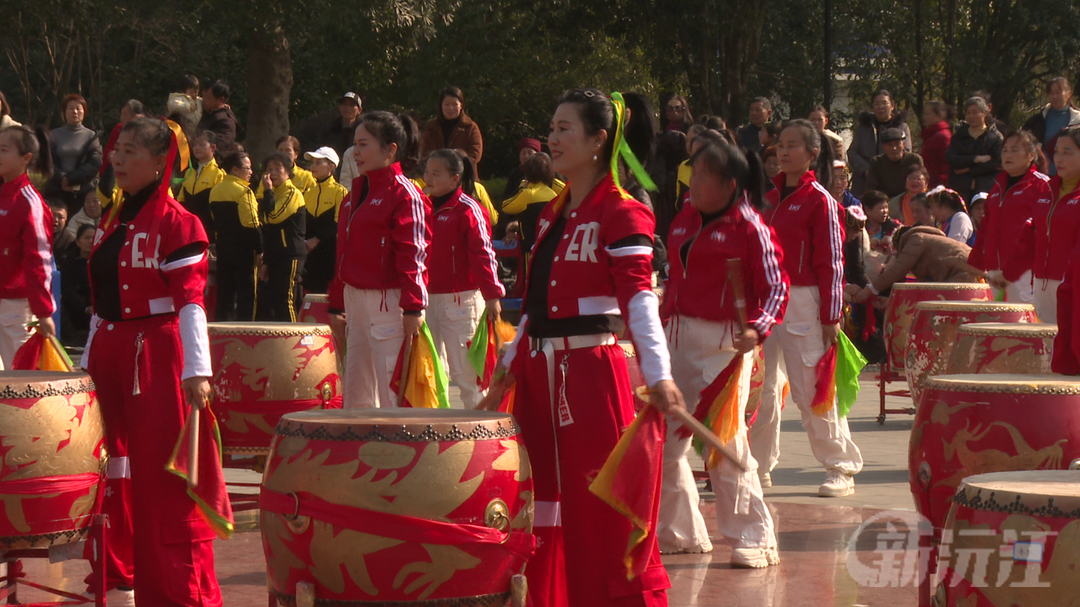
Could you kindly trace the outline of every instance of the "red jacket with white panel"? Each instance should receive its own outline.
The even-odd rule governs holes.
[[[1015,281],[1026,271],[1033,268],[1033,214],[1036,205],[1046,205],[1050,203],[1051,195],[1049,184],[1050,178],[1036,170],[1033,166],[1012,188],[1008,188],[1008,174],[1002,170],[986,200],[984,216],[978,234],[978,240],[984,240],[983,253],[980,265],[971,264],[989,271],[1000,270],[1006,280]]]
[[[430,200],[403,174],[397,162],[386,168],[368,172],[353,181],[350,197],[343,202],[339,212],[337,258],[334,281],[330,284],[329,301],[332,309],[344,310],[343,292],[344,284],[359,289],[379,290],[401,289],[400,304],[403,311],[422,311],[427,305],[428,270],[427,265],[428,249],[432,235],[431,223],[432,207]]]
[[[776,188],[766,196],[771,208],[762,214],[767,224],[771,226],[783,250],[782,262],[793,287],[811,286],[818,288],[821,300],[820,319],[823,324],[832,324],[840,321],[842,315],[843,259],[844,225],[840,220],[843,210],[827,190],[818,183],[812,171],[808,171],[800,179],[793,192],[781,201],[780,196],[785,184],[785,174],[781,173],[773,180]]]
[[[51,290],[53,259],[52,251],[53,231],[53,220],[51,211],[24,173],[11,182],[0,185],[0,299],[27,299],[32,313],[39,318],[50,317],[56,309]]]
[[[661,313],[666,318],[674,314],[720,322],[735,322],[739,320],[735,304],[735,294],[726,267],[728,259],[740,260],[748,325],[764,340],[776,324],[782,321],[788,299],[789,279],[783,267],[783,254],[772,231],[743,196],[723,215],[702,226],[702,214],[690,205],[686,205],[673,221],[668,241],[670,270]]]
[[[465,195],[459,187],[450,197],[432,216],[432,234],[430,248],[430,269],[428,289],[430,293],[455,293],[479,289],[485,300],[502,298],[506,291],[498,279],[494,251],[491,241],[487,213],[474,198]]]

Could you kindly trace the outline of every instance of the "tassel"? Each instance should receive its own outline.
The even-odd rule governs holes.
[[[141,331],[136,338],[136,344],[137,348],[136,352],[134,370],[133,393],[136,396],[141,395],[141,390],[139,380],[139,362],[143,349],[143,343],[144,339]]]

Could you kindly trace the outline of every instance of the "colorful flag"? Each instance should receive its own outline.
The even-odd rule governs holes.
[[[64,349],[59,343],[55,336],[46,336],[35,328],[34,334],[18,349],[13,358],[12,365],[12,370],[30,370],[71,372],[74,366]]]
[[[234,533],[234,519],[222,469],[221,437],[216,419],[209,405],[200,411],[198,428],[192,427],[192,417],[189,413],[171,456],[166,465],[166,470],[187,481],[191,478],[192,460],[197,461],[197,485],[193,487],[189,485],[186,493],[197,503],[199,513],[219,538],[227,539]],[[198,455],[194,458],[191,449],[193,431],[198,433]]]
[[[405,394],[400,406],[418,408],[449,408],[448,387],[448,378],[436,348],[426,321],[421,326],[420,332],[410,340],[406,339],[403,343],[391,381],[391,387],[398,395]]]
[[[467,358],[478,376],[477,383],[482,390],[488,390],[497,364],[499,346],[498,341],[498,333],[495,326],[495,320],[489,310],[485,310],[481,318],[474,335],[468,345]]]
[[[693,416],[713,432],[725,446],[735,437],[739,429],[739,387],[745,356],[736,356],[732,360],[710,385],[700,392],[700,399]],[[715,451],[710,453],[706,467],[712,468],[719,464],[721,455]],[[692,443],[698,454],[703,454],[704,444],[696,437]],[[690,430],[682,426],[678,431],[679,435],[685,437],[690,436]]]
[[[656,542],[656,528],[659,508],[663,453],[666,430],[665,418],[653,406],[646,406],[624,433],[589,487],[590,491],[632,522],[632,526],[624,558],[628,581],[643,574],[647,567]]]
[[[841,417],[846,417],[857,398],[860,387],[858,382],[860,373],[867,361],[842,331],[835,342],[826,352],[819,361],[816,368],[817,377],[815,395],[811,405],[812,412],[819,416],[825,416],[835,403]]]

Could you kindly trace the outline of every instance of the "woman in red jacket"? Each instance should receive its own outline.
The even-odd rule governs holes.
[[[1034,303],[1034,297],[1032,272],[1034,239],[1032,232],[1033,209],[1038,204],[1047,204],[1050,200],[1049,177],[1037,169],[1040,153],[1036,139],[1030,132],[1021,130],[1010,134],[1004,141],[1002,151],[1003,170],[999,175],[986,200],[982,224],[978,230],[978,240],[982,242],[982,257],[977,267],[989,272],[994,286],[1005,291],[1006,301],[1018,303]]]
[[[1041,198],[1035,201],[1033,212],[1033,224],[1035,235],[1035,249],[1033,262],[1034,288],[1034,304],[1040,320],[1045,323],[1058,323],[1058,290],[1070,265],[1070,255],[1080,235],[1080,152],[1080,126],[1066,128],[1058,137],[1054,153],[1054,162],[1059,172],[1049,181],[1050,193],[1048,198]]]
[[[0,242],[4,242],[0,257],[0,370],[10,369],[16,350],[29,339],[28,325],[37,317],[39,330],[46,335],[55,335],[55,326],[51,316],[56,309],[51,290],[53,259],[52,251],[53,223],[51,210],[26,176],[28,166],[47,177],[51,174],[52,166],[47,135],[40,128],[35,131],[23,126],[13,126],[0,131],[0,211]]]
[[[499,402],[515,377],[514,413],[522,429],[533,470],[535,507],[534,533],[540,538],[536,554],[529,562],[530,604],[562,607],[667,606],[666,588],[671,587],[654,542],[649,548],[649,567],[629,581],[624,560],[631,524],[587,489],[635,414],[624,351],[617,345],[615,335],[629,327],[647,385],[654,389],[656,406],[663,412],[682,405],[682,397],[671,376],[669,357],[658,314],[658,299],[651,289],[653,214],[617,185],[611,167],[623,133],[624,108],[620,96],[611,101],[601,90],[576,88],[563,94],[553,117],[548,141],[555,170],[567,177],[567,187],[543,210],[530,264],[521,326],[500,367],[511,370],[494,384],[482,407]],[[648,116],[632,116],[626,127],[628,139],[648,128]],[[658,478],[662,462],[656,457],[653,470],[641,471],[648,478]]]
[[[669,244],[670,276],[664,298],[668,345],[672,355],[672,372],[683,394],[697,395],[717,378],[734,358],[743,357],[742,373],[739,377],[739,428],[727,447],[739,456],[747,472],[742,472],[727,458],[709,471],[715,496],[719,532],[733,547],[731,564],[736,567],[762,568],[779,563],[773,518],[765,504],[757,472],[757,464],[750,452],[744,417],[752,367],[750,353],[784,317],[789,283],[781,262],[782,254],[772,231],[763,221],[755,208],[763,207],[764,185],[758,163],[749,161],[733,144],[709,140],[693,156],[689,203],[673,222]],[[691,440],[670,432],[665,447],[665,469],[658,534],[665,543],[682,540],[688,550],[703,549],[709,542],[698,507],[699,496],[687,457]],[[736,293],[724,266],[732,259],[741,260],[746,326],[741,328]]]
[[[947,184],[949,168],[945,156],[952,138],[952,129],[948,121],[951,117],[951,108],[942,100],[931,100],[925,104],[922,116],[923,128],[921,132],[922,146],[920,153],[929,176],[929,189]]]
[[[791,282],[790,301],[785,319],[765,342],[765,383],[761,409],[751,437],[754,455],[763,466],[762,476],[771,472],[779,456],[779,397],[783,373],[788,377],[792,398],[799,409],[814,455],[827,471],[826,479],[817,492],[822,497],[846,496],[854,492],[853,476],[861,470],[864,459],[851,437],[846,418],[840,417],[834,405],[824,416],[813,413],[810,408],[815,394],[817,362],[837,339],[842,315],[843,251],[844,234],[840,206],[815,178],[812,167],[823,151],[818,133],[807,120],[793,120],[781,132],[778,154],[783,172],[773,180],[775,189],[767,194],[771,209],[764,213],[765,220],[774,230],[784,252],[783,263]]]
[[[485,307],[497,318],[501,311],[500,300],[506,293],[497,276],[494,248],[491,243],[486,212],[472,196],[475,170],[471,160],[461,150],[443,149],[431,154],[426,161],[424,180],[433,204],[431,250],[431,267],[429,283],[430,301],[426,316],[433,339],[443,358],[448,364],[450,376],[459,386],[464,407],[471,409],[478,405],[483,395],[478,384],[478,376],[467,357],[468,345],[474,334]]]
[[[110,464],[103,509],[112,516],[105,582],[110,589],[133,584],[137,602],[143,605],[217,606],[223,604],[214,569],[213,532],[201,517],[183,479],[165,470],[191,407],[204,407],[210,395],[210,356],[203,297],[208,271],[208,239],[198,218],[187,211],[169,194],[169,177],[178,148],[173,133],[164,121],[142,117],[126,124],[120,132],[112,162],[117,184],[124,192],[122,204],[112,207],[98,228],[89,266],[94,315],[82,363],[95,383],[105,425]]]
[[[342,206],[339,213],[337,259],[334,279],[330,286],[331,322],[337,331],[347,331],[347,352],[345,364],[345,408],[393,407],[396,403],[390,382],[405,335],[416,335],[422,323],[422,314],[428,303],[427,253],[431,237],[431,202],[402,172],[399,160],[410,157],[417,144],[418,134],[416,123],[406,115],[396,116],[387,112],[372,112],[365,115],[356,130],[354,154],[359,175],[353,182],[350,197]]]

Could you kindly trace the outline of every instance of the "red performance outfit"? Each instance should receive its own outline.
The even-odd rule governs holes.
[[[450,376],[459,386],[465,408],[475,408],[484,395],[477,383],[478,376],[467,357],[469,343],[476,331],[486,300],[501,299],[506,291],[498,279],[487,214],[477,201],[457,189],[446,196],[432,199],[436,209],[432,217],[432,235],[430,249],[431,268],[429,285],[430,302],[425,315],[435,344],[448,367]]]
[[[743,196],[722,212],[706,216],[688,203],[674,219],[668,241],[670,270],[661,313],[667,322],[668,347],[671,352],[673,374],[690,411],[712,403],[697,403],[703,390],[712,383],[736,356],[733,337],[740,331],[735,292],[726,267],[728,260],[740,260],[747,323],[763,341],[783,318],[788,296],[788,278],[782,266],[782,254],[774,234]],[[748,354],[743,354],[743,372],[739,380],[739,429],[728,445],[748,471],[742,472],[725,457],[718,466],[708,469],[716,498],[718,530],[733,548],[748,555],[736,563],[746,566],[777,564],[776,539],[772,517],[764,502],[756,462],[750,452],[745,417],[752,360]],[[664,552],[708,552],[712,545],[698,506],[700,499],[688,457],[692,441],[678,432],[680,426],[672,423],[665,443],[663,486],[657,535]]]
[[[82,363],[95,382],[106,428],[106,444],[111,456],[103,508],[111,516],[110,541],[105,574],[108,588],[133,585],[138,605],[218,606],[223,603],[214,571],[213,534],[186,493],[186,481],[164,469],[190,410],[180,383],[186,378],[211,376],[203,294],[207,278],[207,237],[198,218],[182,208],[168,193],[167,171],[162,183],[126,196],[118,211],[109,214],[98,229],[89,263],[95,315]]]
[[[389,384],[403,340],[402,314],[421,314],[428,304],[427,284],[428,280],[427,260],[431,234],[432,203],[402,172],[399,164],[395,163],[385,168],[368,172],[354,180],[350,198],[342,204],[339,217],[335,276],[330,286],[329,299],[331,311],[345,311],[347,324],[347,352],[345,366],[345,408],[394,406],[396,401]]]
[[[1080,233],[1080,187],[1075,187],[1070,191],[1063,191],[1063,182],[1059,175],[1049,180],[1049,198],[1036,200],[1033,209],[1033,224],[1035,235],[1035,247],[1033,263],[1034,289],[1036,312],[1042,323],[1057,323],[1057,291],[1065,277],[1071,257],[1071,253]]]
[[[1034,210],[1037,205],[1047,205],[1050,201],[1049,177],[1039,172],[1032,166],[1027,173],[1014,180],[1003,170],[999,175],[987,198],[978,240],[982,242],[982,259],[969,260],[974,266],[992,273],[999,273],[1009,284],[1006,290],[1006,301],[1018,303],[1032,303],[1034,299],[1032,288],[1033,251],[1034,246],[1033,219]]]
[[[515,339],[503,361],[516,378],[514,414],[520,424],[532,465],[535,487],[534,531],[540,543],[527,568],[531,605],[547,607],[666,606],[666,588],[671,587],[654,542],[648,569],[630,582],[623,559],[632,524],[587,489],[635,414],[625,355],[614,336],[629,325],[648,386],[672,377],[659,319],[657,298],[651,289],[653,216],[646,206],[632,198],[607,176],[589,192],[577,209],[566,211],[572,184],[542,210],[537,238],[530,264],[524,314]]]
[[[51,290],[53,263],[52,247],[53,235],[53,223],[51,210],[24,173],[13,181],[0,184],[0,278],[0,370],[10,368],[15,352],[30,337],[26,326],[35,318],[47,318],[55,312],[55,304]]]

